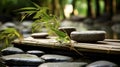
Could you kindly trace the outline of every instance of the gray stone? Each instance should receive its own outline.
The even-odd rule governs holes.
[[[86,67],[118,67],[116,64],[108,61],[104,61],[100,60],[102,61],[97,61],[87,65]]]
[[[59,30],[66,33],[70,36],[71,32],[76,31],[76,28],[74,27],[60,27]]]
[[[118,15],[115,15],[112,17],[112,21],[116,22],[120,22],[120,14],[116,14]]]
[[[26,52],[29,54],[37,55],[39,57],[43,55],[44,53],[45,55],[45,52],[37,50],[31,50]]]
[[[39,67],[83,67],[88,64],[84,62],[58,62],[56,63],[45,63],[38,66]]]
[[[13,55],[9,55],[1,57],[1,59],[6,65],[11,66],[37,66],[42,63],[44,62],[44,60],[40,58],[35,55],[27,54],[15,54]]]
[[[81,16],[72,16],[71,15],[70,20],[74,22],[77,21],[79,22],[84,20],[85,18]]]
[[[116,33],[120,33],[120,23],[117,23],[112,26],[112,30]]]
[[[106,32],[104,31],[83,31],[79,32],[75,31],[76,32],[72,32],[71,35],[70,35],[72,40],[74,40],[78,42],[91,42],[102,41],[106,38],[105,37]]]
[[[24,21],[21,23],[21,27],[22,25],[23,27],[29,29],[27,28],[31,28],[32,24],[33,21]]]
[[[23,28],[21,31],[21,33],[26,34],[31,34],[31,32],[32,34],[31,29]]]
[[[7,66],[10,67],[38,67],[36,66]]]
[[[26,38],[31,36],[31,34],[27,34],[29,33],[25,34],[24,32],[23,37]]]
[[[46,38],[48,35],[48,33],[34,33],[30,35],[32,36],[30,37],[37,38]]]
[[[111,18],[110,14],[106,13],[103,14],[94,20],[95,23],[103,23],[108,21],[112,19]]]
[[[88,25],[94,25],[94,23],[93,19],[89,18],[88,18],[83,21],[83,22]]]
[[[72,61],[73,59],[71,57],[60,55],[51,54],[47,54],[40,57],[45,60],[47,62],[61,62]]]
[[[1,51],[2,55],[7,55],[16,54],[20,54],[25,52],[21,49],[14,47],[8,47],[2,50]]]
[[[16,25],[12,22],[6,22],[3,26],[11,28],[16,28]]]

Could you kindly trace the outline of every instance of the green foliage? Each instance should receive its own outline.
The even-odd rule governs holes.
[[[18,38],[21,40],[22,39],[22,35],[14,28],[7,28],[5,29],[0,31],[0,44],[3,44],[3,48],[10,46],[11,43],[13,39]]]
[[[68,35],[66,33],[62,32],[57,29],[53,28],[50,29],[55,32],[57,35],[58,36],[57,41],[58,41],[62,44],[65,44],[68,43],[66,44],[70,43],[70,39]]]
[[[48,12],[50,12],[48,8],[46,7],[41,7],[38,5],[34,3],[32,3],[36,6],[34,7],[27,7],[19,9],[18,11],[21,11],[19,12],[23,14],[22,19],[22,20],[29,16],[33,15],[33,19],[34,21],[32,25],[32,32],[35,32],[37,30],[42,30],[40,29],[45,27],[47,29],[48,33],[52,34],[53,35],[54,34],[58,36],[57,40],[62,43],[68,43],[69,42],[69,38],[66,33],[62,32],[58,30],[59,24],[59,22],[56,16],[53,16],[53,15]]]

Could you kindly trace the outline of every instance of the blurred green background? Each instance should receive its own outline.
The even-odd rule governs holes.
[[[21,16],[15,12],[13,11],[20,8],[29,6],[33,6],[34,5],[30,2],[34,2],[40,5],[40,6],[44,6],[49,7],[49,8],[51,11],[51,13],[56,15],[62,19],[69,18],[72,16],[76,16],[89,17],[89,16],[93,18],[97,18],[96,17],[101,15],[107,12],[107,13],[112,14],[114,14],[118,12],[119,10],[119,5],[120,1],[118,0],[0,0],[0,21],[4,22],[10,20],[19,20],[17,19]],[[69,12],[65,12],[65,11],[67,8]],[[67,15],[66,17],[66,13],[69,13],[68,17]],[[72,10],[69,10],[70,9]]]

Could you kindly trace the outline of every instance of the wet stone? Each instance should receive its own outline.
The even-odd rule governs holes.
[[[94,62],[86,66],[87,67],[118,67],[116,64],[108,61],[97,61],[95,62]]]
[[[120,18],[120,14],[116,14],[118,15],[114,15],[112,18],[112,21],[117,22],[119,22],[120,20],[119,16]]]
[[[21,54],[25,52],[21,49],[14,47],[8,47],[2,50],[1,51],[2,55],[6,55],[17,54]]]
[[[36,66],[7,66],[10,67],[38,67]]]
[[[31,29],[25,29],[25,28],[20,31],[24,34],[31,34],[31,32],[32,34]]]
[[[30,50],[25,53],[36,55],[39,57],[45,54],[45,52],[38,50]]]
[[[1,59],[6,65],[11,66],[37,66],[44,62],[44,60],[40,58],[35,55],[27,54],[16,54],[12,55],[9,55],[1,57]]]
[[[38,66],[39,67],[85,67],[86,64],[87,66],[87,63],[83,62],[58,62],[56,63],[45,63]]]
[[[47,54],[40,57],[45,60],[47,62],[66,62],[69,61],[67,62],[74,60],[70,57],[61,55],[49,54]]]
[[[120,23],[117,23],[112,26],[112,30],[116,33],[120,33]]]
[[[46,38],[48,35],[48,33],[34,33],[30,35],[32,36],[30,37],[37,38]]]
[[[88,18],[83,21],[83,22],[88,25],[93,25],[94,24],[94,20],[90,18]]]
[[[76,28],[74,27],[60,27],[59,30],[66,33],[70,36],[70,35],[72,31],[76,31]]]
[[[6,27],[12,28],[16,28],[16,25],[12,22],[7,22],[3,25]]]
[[[22,26],[25,28],[31,28],[32,24],[32,21],[24,21],[21,23],[21,27]]]
[[[83,31],[79,32],[75,31],[70,33],[72,34],[70,35],[72,40],[79,42],[93,42],[102,41],[106,38],[105,37],[106,32],[104,31]]]

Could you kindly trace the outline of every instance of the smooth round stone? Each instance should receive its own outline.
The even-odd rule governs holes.
[[[112,21],[119,22],[120,20],[119,16],[120,18],[120,14],[116,14],[118,15],[114,15],[112,18]]]
[[[32,36],[30,37],[37,38],[46,38],[48,35],[48,33],[34,33],[30,35]]]
[[[112,25],[112,30],[116,33],[120,33],[120,23],[115,23],[117,24]]]
[[[32,29],[26,29],[24,28],[20,31],[24,34],[28,34],[32,33],[31,30]]]
[[[84,62],[60,62],[54,63],[56,62],[52,63],[45,63],[38,66],[39,67],[86,67],[84,66],[88,64]]]
[[[97,61],[95,62],[94,62],[86,66],[87,67],[118,67],[116,64],[108,61]]]
[[[43,55],[44,54],[46,54],[42,51],[36,50],[31,50],[26,52],[29,54],[37,55],[39,57]]]
[[[83,22],[88,25],[93,25],[94,21],[93,19],[89,18],[88,18],[83,21]]]
[[[71,32],[76,31],[76,28],[74,27],[60,27],[59,30],[66,33],[70,36]]]
[[[2,59],[4,63],[9,66],[37,66],[46,61],[44,61],[44,60],[40,58],[35,55],[27,54],[16,54],[12,55],[9,55],[1,57],[1,61]]]
[[[25,28],[31,28],[32,26],[32,22],[34,21],[24,21],[20,24]]]
[[[38,67],[36,66],[7,66],[10,67]]]
[[[12,22],[8,22],[4,24],[5,27],[16,28],[16,25]]]
[[[74,60],[70,57],[61,55],[49,54],[47,54],[40,57],[45,60],[47,62],[64,62],[70,61]]]
[[[21,49],[14,47],[8,47],[2,50],[1,51],[2,55],[6,55],[17,54],[21,54],[25,52]]]
[[[72,40],[79,42],[93,42],[102,41],[106,38],[105,37],[106,32],[104,31],[83,31],[79,32],[75,31],[70,33],[72,34],[70,35]]]

